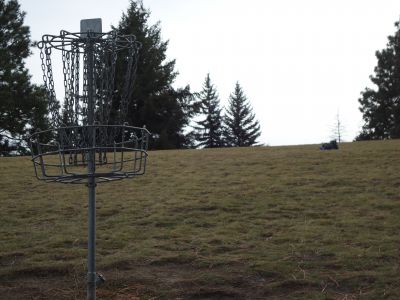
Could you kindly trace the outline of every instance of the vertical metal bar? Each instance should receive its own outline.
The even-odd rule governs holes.
[[[96,224],[95,220],[96,216],[95,197],[96,196],[95,191],[95,185],[93,177],[89,177],[88,187],[89,193],[88,216],[88,252],[87,265],[88,269],[87,280],[87,300],[96,300],[96,281],[95,258],[95,241],[96,227],[95,229]]]
[[[37,146],[38,152],[40,163],[41,170],[42,174],[42,176],[46,177],[46,173],[44,164],[43,155],[41,147],[41,145],[38,135],[36,139],[37,141]]]
[[[116,158],[117,160],[116,151],[116,143],[114,140],[114,155],[113,160],[114,158],[113,165],[113,171],[116,171],[117,170],[116,165]]]
[[[120,150],[121,161],[120,170],[123,170],[124,166],[124,156],[125,148],[124,150],[125,144],[125,137],[126,129],[125,131],[126,122],[125,122],[122,127],[121,138],[121,152]]]
[[[89,149],[88,162],[88,251],[87,266],[88,270],[87,279],[87,300],[96,300],[96,279],[95,256],[96,217],[96,192],[95,190],[96,186],[94,174],[95,172],[95,139],[94,113],[95,107],[94,90],[94,43],[89,32],[88,32],[87,55],[88,92],[88,137],[92,144]]]

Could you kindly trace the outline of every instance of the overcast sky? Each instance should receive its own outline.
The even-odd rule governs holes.
[[[372,87],[369,78],[376,64],[375,51],[385,48],[388,35],[393,35],[395,31],[394,23],[400,17],[400,1],[390,0],[337,0],[333,1],[315,0],[285,0],[275,1],[253,0],[240,1],[234,0],[144,0],[144,5],[151,10],[150,25],[160,20],[163,39],[169,40],[168,59],[176,59],[176,70],[180,73],[174,85],[178,87],[189,84],[194,91],[200,91],[207,72],[217,88],[222,106],[227,105],[229,94],[233,92],[236,81],[240,83],[262,127],[260,142],[270,145],[281,145],[319,143],[330,140],[337,113],[345,128],[345,140],[350,141],[357,135],[363,123],[358,101],[361,91],[367,86]],[[109,31],[111,24],[116,26],[129,5],[129,0],[20,0],[22,10],[27,13],[25,23],[31,27],[32,40],[39,40],[43,34],[58,34],[61,29],[78,33],[81,19],[103,18],[103,31]],[[35,50],[27,65],[36,83],[42,83],[39,53]]]

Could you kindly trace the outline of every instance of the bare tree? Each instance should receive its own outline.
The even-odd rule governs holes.
[[[345,128],[341,120],[339,112],[336,115],[334,123],[332,127],[331,128],[331,139],[334,139],[339,143],[343,142],[343,137],[345,133]]]

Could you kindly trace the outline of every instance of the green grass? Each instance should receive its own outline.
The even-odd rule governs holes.
[[[98,299],[400,299],[400,141],[392,141],[347,143],[338,151],[319,151],[317,145],[278,147],[267,147],[150,152],[147,173],[135,179],[97,185],[97,269],[107,277],[107,283],[98,289]],[[29,158],[0,158],[0,299],[83,299],[85,294],[87,214],[87,192],[85,186],[41,183],[34,178]]]

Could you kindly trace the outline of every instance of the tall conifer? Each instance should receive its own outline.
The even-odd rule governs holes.
[[[46,129],[48,124],[47,119],[47,102],[45,98],[44,90],[40,87],[31,84],[30,77],[26,68],[24,60],[31,54],[30,49],[31,44],[29,27],[24,24],[25,13],[21,11],[18,1],[14,0],[7,1],[0,0],[0,150],[3,155],[10,151],[15,150],[22,145],[21,141],[28,136],[32,128]],[[23,147],[18,149],[21,154],[27,149]],[[17,142],[9,137],[16,138]]]
[[[396,31],[395,35],[388,37],[387,48],[376,52],[377,61],[377,65],[374,70],[375,74],[370,76],[371,81],[375,85],[375,89],[367,88],[363,91],[359,100],[360,105],[360,110],[363,114],[364,124],[362,131],[357,138],[358,140],[371,139],[400,138],[400,31],[399,22],[395,22]]]
[[[196,131],[196,137],[198,142],[198,146],[208,148],[214,148],[223,146],[222,130],[222,118],[221,114],[220,101],[215,87],[211,82],[209,74],[207,74],[203,86],[203,88],[199,95],[200,101],[200,113],[203,115],[204,119],[196,122],[197,126],[195,127]]]
[[[256,120],[249,102],[244,94],[242,88],[237,81],[234,92],[229,96],[229,104],[224,118],[225,124],[224,137],[227,146],[241,147],[246,146],[251,146],[257,144],[257,139],[261,134],[259,122]]]
[[[153,135],[150,147],[160,149],[189,147],[192,142],[189,135],[184,134],[185,129],[189,124],[190,120],[197,110],[194,104],[194,97],[189,86],[182,88],[174,88],[172,85],[178,73],[175,70],[175,60],[168,60],[166,56],[168,41],[162,41],[160,22],[149,26],[150,11],[145,8],[142,1],[131,1],[128,10],[124,13],[117,29],[122,34],[134,34],[142,46],[139,52],[139,57],[131,104],[128,108],[129,123],[136,126],[146,126]],[[117,84],[123,82],[123,74],[116,74]],[[117,63],[124,64],[123,59]]]

